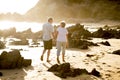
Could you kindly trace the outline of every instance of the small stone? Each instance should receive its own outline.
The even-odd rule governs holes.
[[[100,74],[100,72],[99,72],[94,68],[91,73],[93,75],[98,77],[102,76]]]

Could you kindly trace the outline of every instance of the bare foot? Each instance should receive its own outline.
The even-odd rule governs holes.
[[[60,64],[59,58],[58,60],[57,58],[57,63]]]
[[[51,60],[47,60],[48,64],[50,61]]]
[[[64,59],[63,62],[66,62]]]

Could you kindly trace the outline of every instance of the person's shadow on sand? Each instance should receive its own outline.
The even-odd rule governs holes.
[[[0,77],[0,80],[25,80],[25,79],[27,75],[27,71],[30,70],[34,70],[32,66],[27,66],[29,67],[24,67],[20,69],[9,69],[11,70],[4,69],[0,70],[0,72],[4,73],[2,74],[4,75]]]

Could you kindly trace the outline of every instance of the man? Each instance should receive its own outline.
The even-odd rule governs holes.
[[[52,49],[52,37],[54,37],[54,28],[53,28],[52,23],[53,23],[53,19],[51,18],[48,19],[48,22],[43,25],[43,43],[44,43],[44,49],[42,55],[41,55],[41,61],[43,61],[43,58],[46,51],[47,51],[47,62],[50,62],[49,57],[50,56],[50,51]],[[48,50],[48,51],[47,50]]]

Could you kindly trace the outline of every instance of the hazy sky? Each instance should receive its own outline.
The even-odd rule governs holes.
[[[0,13],[5,13],[9,12],[13,13],[16,12],[21,14],[25,14],[28,10],[35,6],[36,4],[39,0],[0,0]]]

